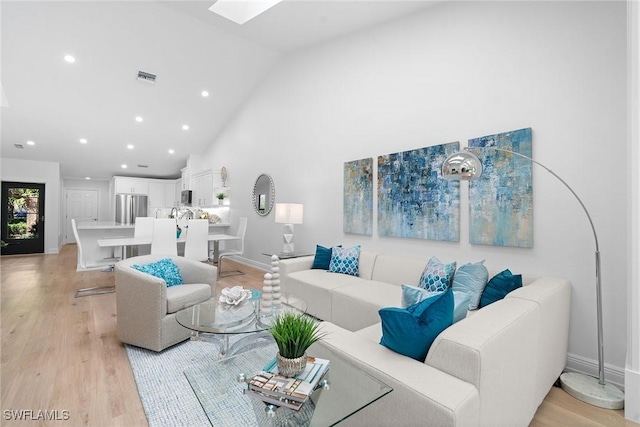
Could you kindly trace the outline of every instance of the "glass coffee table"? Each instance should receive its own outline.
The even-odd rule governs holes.
[[[258,399],[242,394],[247,384],[238,382],[238,374],[250,377],[262,370],[273,358],[277,350],[277,346],[273,344],[219,360],[213,361],[203,366],[185,371],[185,375],[209,420],[213,426],[316,426],[323,427],[334,426],[392,391],[392,388],[363,371],[326,346],[322,346],[322,357],[330,359],[330,368],[325,377],[330,383],[329,390],[316,390],[299,411],[280,407],[274,410]]]
[[[308,306],[302,299],[293,295],[283,294],[280,299],[281,304],[277,307],[273,307],[269,316],[260,311],[260,293],[253,293],[252,297],[237,305],[221,303],[215,298],[211,299],[180,311],[176,315],[177,322],[185,328],[192,330],[191,340],[200,340],[216,342],[220,344],[219,358],[226,357],[251,347],[272,342],[272,338],[268,330],[274,316],[287,311],[305,313]],[[244,335],[232,344],[230,344],[230,336]]]

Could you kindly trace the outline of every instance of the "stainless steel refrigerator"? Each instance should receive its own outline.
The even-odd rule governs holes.
[[[117,223],[130,225],[134,225],[136,217],[147,217],[147,196],[143,195],[127,194],[116,194],[116,213],[115,218]],[[149,253],[148,249],[143,249],[139,252],[138,247],[131,246],[126,248],[127,252],[126,256],[130,257]]]
[[[130,225],[134,225],[136,217],[147,217],[147,195],[125,194],[116,194],[116,213],[115,218],[117,223]]]

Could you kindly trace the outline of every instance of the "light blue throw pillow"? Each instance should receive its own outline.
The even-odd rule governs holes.
[[[444,264],[434,256],[428,262],[420,278],[419,287],[427,290],[436,292],[439,291],[446,291],[451,286],[456,268],[456,262],[452,262],[448,264]]]
[[[357,246],[349,248],[333,247],[329,269],[330,272],[345,274],[349,275],[358,276],[359,272],[359,255],[361,246],[357,244]]]
[[[178,285],[182,285],[183,281],[177,266],[171,259],[165,258],[153,263],[142,265],[132,265],[132,268],[151,275],[158,278],[163,279],[166,283],[167,287]]]
[[[471,295],[465,292],[456,291],[455,289],[452,289],[454,297],[454,304],[453,323],[455,323],[465,318],[466,318],[468,310],[470,299],[471,301]]]
[[[456,291],[468,293],[470,297],[469,306],[469,310],[476,310],[479,306],[481,297],[488,280],[488,273],[487,269],[484,265],[484,260],[474,263],[468,263],[460,267],[455,273],[452,286],[453,290]]]
[[[433,296],[440,294],[442,292],[437,292],[429,291],[425,289],[409,285],[403,284],[401,285],[402,293],[401,307],[406,308]]]
[[[442,292],[434,292],[413,286],[404,284],[401,285],[402,291],[402,308],[406,308],[429,298],[442,294]],[[454,290],[452,288],[454,299],[453,324],[465,318],[467,314],[469,303],[471,297],[468,293]]]
[[[432,343],[441,332],[452,324],[454,304],[452,290],[448,290],[404,309],[395,307],[386,307],[379,310],[383,333],[380,344],[396,352],[423,362]]]

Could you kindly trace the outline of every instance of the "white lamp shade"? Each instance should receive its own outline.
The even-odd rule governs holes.
[[[275,207],[275,222],[285,224],[303,224],[303,204],[277,203]]]

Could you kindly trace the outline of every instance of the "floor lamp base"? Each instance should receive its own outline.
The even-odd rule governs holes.
[[[562,389],[575,398],[582,401],[601,408],[610,409],[620,409],[624,408],[624,393],[616,387],[607,383],[603,385],[599,384],[598,378],[578,373],[568,373],[564,372],[560,378]]]

